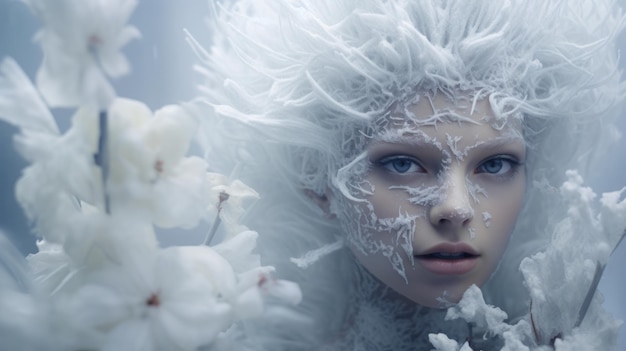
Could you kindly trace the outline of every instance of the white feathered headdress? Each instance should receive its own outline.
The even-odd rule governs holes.
[[[239,163],[239,177],[248,178],[264,199],[255,228],[275,234],[267,238],[269,256],[279,268],[290,257],[332,242],[342,235],[335,225],[326,223],[321,216],[312,214],[315,208],[299,190],[304,188],[322,195],[341,169],[363,151],[364,141],[359,135],[394,104],[420,92],[441,91],[451,94],[466,90],[489,99],[496,118],[522,118],[528,150],[527,169],[529,182],[557,186],[562,182],[566,168],[585,170],[611,132],[610,122],[625,92],[618,66],[615,39],[624,26],[624,18],[613,0],[567,0],[551,1],[533,0],[476,1],[458,0],[346,0],[308,1],[286,0],[264,1],[244,0],[216,6],[213,25],[214,41],[208,53],[203,51],[204,100],[209,106],[206,143],[218,164]],[[531,186],[506,258],[494,279],[496,286],[524,290],[519,284],[501,284],[505,279],[522,280],[516,274],[521,259],[540,249],[558,210],[546,211],[545,207],[558,206],[545,189]],[[305,281],[303,310],[312,314],[319,313],[313,306],[321,299],[306,301],[307,290],[321,289]],[[493,300],[514,300],[503,289]],[[318,272],[323,279],[332,279],[329,273]],[[527,305],[510,307],[525,309]]]

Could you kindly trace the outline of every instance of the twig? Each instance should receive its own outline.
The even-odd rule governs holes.
[[[600,262],[596,262],[596,268],[593,279],[583,302],[579,311],[578,318],[574,326],[577,327],[581,325],[589,308],[598,286],[606,266],[606,264],[601,264]],[[625,229],[622,235],[616,244],[611,252],[611,256],[620,244],[626,235],[626,231]]]
[[[219,226],[221,222],[221,219],[218,211],[216,215],[215,219],[204,240],[203,245],[205,245],[209,246],[216,233]]]
[[[217,206],[217,211],[215,219],[204,240],[203,245],[209,246],[217,231],[221,222],[221,218],[220,216],[222,208],[222,204],[227,201],[230,195],[223,190],[219,195],[219,200]]]
[[[101,168],[104,203],[105,210],[107,214],[111,214],[110,205],[110,201],[107,187],[109,171],[109,159],[107,143],[108,137],[108,122],[106,109],[99,112],[99,131],[98,148],[97,152],[94,156],[95,163]]]
[[[532,310],[532,308],[533,302],[531,298],[530,303],[529,310],[531,325],[535,340],[537,344],[540,344],[541,342],[538,331],[537,330],[533,315]]]
[[[606,265],[599,263],[601,262],[596,262],[596,268],[594,276],[586,296],[581,307],[579,311],[578,317],[574,327],[580,326],[590,306],[592,300],[594,296],[603,273]]]
[[[611,253],[611,255],[612,255],[621,243],[623,240],[625,236],[626,238],[626,229],[625,229],[622,235],[614,247]]]

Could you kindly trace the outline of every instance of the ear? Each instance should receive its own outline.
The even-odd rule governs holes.
[[[332,194],[330,189],[326,187],[324,194],[320,194],[310,189],[303,189],[304,194],[316,204],[323,211],[327,218],[333,219],[336,218],[335,214],[331,213],[330,208]]]

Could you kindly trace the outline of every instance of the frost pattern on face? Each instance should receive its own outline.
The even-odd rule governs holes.
[[[373,195],[375,191],[375,187],[365,179],[352,186],[347,185],[338,188],[352,191],[348,194],[338,198],[332,211],[339,215],[343,230],[347,237],[347,241],[364,255],[373,255],[380,254],[386,258],[393,269],[399,275],[407,282],[406,269],[401,251],[410,258],[410,265],[414,266],[412,244],[415,231],[415,221],[418,216],[403,212],[400,207],[396,217],[390,218],[378,218],[371,202],[365,199],[365,197],[357,198],[354,193],[359,191],[362,196]],[[359,169],[363,171],[362,164],[368,164],[367,160],[363,158],[357,163],[352,164],[355,170]],[[390,241],[384,241],[375,237],[373,233],[380,233],[385,232]],[[351,176],[344,179],[356,179],[356,173]]]
[[[491,221],[492,217],[490,213],[485,211],[486,212],[482,212],[482,217],[486,227],[488,228],[491,224]]]
[[[344,162],[345,166],[339,169],[333,183],[336,193],[330,209],[338,216],[349,246],[364,257],[381,257],[401,279],[405,285],[409,285],[409,272],[416,269],[416,235],[422,236],[423,232],[442,225],[433,216],[432,209],[448,202],[454,202],[454,206],[447,212],[444,221],[465,222],[482,215],[484,221],[469,225],[454,235],[464,235],[469,242],[474,242],[491,224],[491,217],[487,218],[481,204],[485,199],[489,205],[489,183],[502,182],[493,177],[485,184],[476,174],[486,166],[482,163],[476,163],[476,153],[489,155],[488,160],[497,158],[498,154],[489,153],[491,148],[498,149],[501,145],[522,140],[518,122],[496,121],[485,116],[476,117],[458,106],[467,106],[465,101],[458,101],[444,108],[438,108],[431,98],[424,100],[433,111],[426,117],[417,115],[411,106],[420,100],[416,98],[404,103],[396,103],[389,113],[374,121],[368,129],[358,131],[350,142],[352,149],[367,150]],[[391,145],[400,149],[382,157],[383,161],[371,159],[369,147],[378,144]],[[415,150],[427,154],[424,164],[427,171],[410,159],[402,160],[403,154],[409,154]],[[392,175],[382,175],[383,180],[387,176],[390,181],[372,181],[371,174],[387,172]],[[399,164],[418,180],[409,180],[402,174],[405,170],[394,170]],[[477,128],[476,135],[464,133],[471,126]],[[380,196],[388,196],[387,203],[375,203]],[[509,164],[504,167],[496,162],[491,168],[513,167]],[[442,240],[456,242],[457,238],[444,238]],[[388,161],[386,157],[401,162]]]

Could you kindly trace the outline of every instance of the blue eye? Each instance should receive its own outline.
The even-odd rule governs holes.
[[[496,157],[485,161],[478,166],[476,173],[485,173],[495,175],[502,175],[508,173],[517,165],[516,161],[507,158],[501,157]]]
[[[379,163],[384,169],[393,173],[401,174],[421,172],[424,172],[423,168],[414,160],[412,158],[404,156],[392,156],[394,157],[389,157],[382,160]]]

